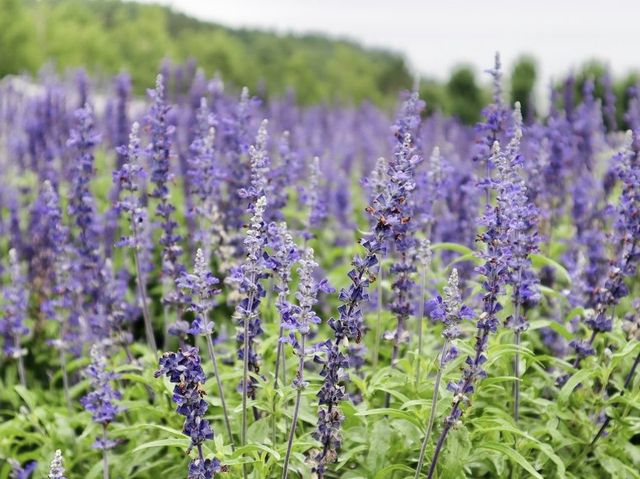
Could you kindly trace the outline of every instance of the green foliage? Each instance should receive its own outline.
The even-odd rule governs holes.
[[[0,77],[10,73],[25,71],[32,74],[42,61],[42,56],[38,48],[36,40],[36,28],[35,23],[23,6],[21,0],[0,0]]]
[[[131,74],[135,90],[140,93],[153,82],[161,61],[166,58],[179,64],[193,58],[208,76],[220,71],[223,78],[237,86],[246,85],[252,89],[262,86],[270,94],[279,95],[290,87],[295,91],[299,101],[306,103],[322,101],[360,101],[367,99],[389,106],[394,102],[397,91],[411,87],[411,78],[404,60],[400,55],[382,50],[365,49],[350,41],[328,39],[314,35],[300,36],[275,34],[250,30],[233,30],[213,23],[203,22],[173,11],[166,7],[113,0],[46,0],[24,4],[17,0],[2,0],[0,26],[0,75],[24,71],[33,72],[47,59],[52,59],[59,70],[82,67],[95,74],[113,74],[124,69]]]
[[[536,64],[534,59],[528,56],[524,56],[516,61],[511,74],[511,105],[520,100],[523,117],[527,119],[532,112],[530,111],[533,106],[533,93],[537,77],[536,72]]]
[[[480,111],[484,103],[481,89],[477,85],[474,72],[470,67],[462,66],[456,69],[452,74],[446,85],[445,89],[450,102],[450,108],[449,113],[457,117],[465,123],[472,123],[477,122],[480,118]]]

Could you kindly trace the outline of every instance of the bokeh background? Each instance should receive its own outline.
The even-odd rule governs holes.
[[[358,103],[366,99],[384,107],[393,105],[400,90],[410,88],[419,80],[421,96],[427,101],[428,111],[456,115],[469,124],[477,120],[482,106],[490,100],[488,78],[482,71],[492,66],[494,50],[501,50],[510,98],[520,100],[526,110],[535,102],[537,108],[548,108],[550,88],[573,79],[578,99],[585,79],[592,76],[596,81],[596,95],[603,96],[603,82],[612,81],[621,113],[626,110],[627,89],[638,82],[640,62],[639,2],[635,0],[539,0],[531,3],[502,0],[477,1],[357,0],[155,0],[138,3],[109,0],[0,0],[0,76],[54,69],[64,73],[83,66],[97,80],[126,69],[131,75],[138,94],[151,84],[163,60],[185,65],[194,60],[209,76],[218,72],[227,84],[247,87],[264,95],[280,95],[289,91],[305,104],[326,101]]]

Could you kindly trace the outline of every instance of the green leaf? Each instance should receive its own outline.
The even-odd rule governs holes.
[[[184,449],[188,448],[190,443],[189,439],[168,438],[170,439],[165,439],[153,441],[143,444],[135,448],[132,452],[135,453],[145,449],[153,448],[170,446],[177,447]]]
[[[261,444],[249,444],[237,448],[232,456],[233,457],[237,457],[242,455],[251,453],[256,451],[260,451],[265,452],[273,456],[276,461],[279,461],[281,458],[280,454],[275,450],[265,445]]]
[[[396,471],[402,471],[412,475],[415,474],[415,470],[405,465],[401,464],[394,464],[385,467],[376,473],[373,479],[387,479],[393,475],[389,474]]]
[[[519,465],[530,474],[537,479],[544,479],[526,459],[519,453],[513,449],[497,442],[483,442],[475,446],[478,449],[485,449],[498,452],[506,456]]]
[[[570,286],[572,283],[571,276],[567,270],[560,264],[554,260],[538,253],[534,253],[530,255],[533,266],[538,269],[544,266],[549,266],[556,270],[556,271]]]
[[[370,445],[369,452],[366,458],[366,465],[369,471],[376,471],[383,467],[386,455],[390,447],[392,434],[387,419],[384,418],[375,422],[370,434]]]
[[[581,383],[590,377],[594,373],[591,371],[586,369],[582,369],[569,378],[569,379],[559,392],[558,399],[558,404],[566,404],[571,394],[576,387]]]
[[[30,410],[34,410],[36,406],[36,400],[34,395],[27,389],[21,385],[17,385],[13,388],[23,400]]]
[[[441,243],[436,243],[431,245],[432,251],[443,250],[453,251],[458,253],[462,255],[473,255],[474,251],[468,247],[460,244],[447,242],[443,242]]]
[[[379,408],[358,412],[355,416],[378,416],[382,415],[406,420],[414,424],[422,430],[423,426],[419,418],[414,415],[407,412],[391,408]]]

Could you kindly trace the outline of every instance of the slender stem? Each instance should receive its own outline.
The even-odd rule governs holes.
[[[521,338],[521,334],[518,330],[515,334],[515,343],[516,349],[514,361],[514,409],[513,411],[514,415],[514,419],[517,423],[519,419],[520,407],[520,354]]]
[[[15,345],[17,352],[17,367],[20,383],[25,389],[27,388],[26,375],[23,357],[21,349],[19,336],[15,335],[14,338]]]
[[[69,380],[67,368],[66,355],[64,349],[61,344],[59,351],[60,361],[61,367],[63,384],[64,394],[66,404],[69,411],[71,411],[72,407],[70,396],[69,387]]]
[[[218,363],[212,339],[210,334],[206,334],[207,345],[210,358],[213,364],[214,369],[214,373],[216,380],[220,399],[222,407],[224,420],[232,450],[235,449],[228,411],[224,395],[223,387],[219,371]]]
[[[437,462],[442,448],[453,423],[447,420],[438,440],[430,466],[428,474],[428,479],[431,479],[436,469]],[[449,417],[454,417],[460,408],[464,396],[459,394],[454,397],[454,401],[452,407]],[[489,330],[485,329],[476,338],[476,344],[481,345],[486,343],[489,334]],[[474,375],[470,374],[465,381],[460,389],[460,390],[465,392],[474,380]],[[476,347],[475,357],[473,364],[477,365],[483,352],[483,349]],[[488,309],[493,311],[493,304],[491,304]]]
[[[514,420],[518,423],[520,410],[520,357],[521,337],[521,333],[517,328],[514,334],[514,341],[516,349],[514,360],[514,376],[515,378],[513,395],[514,393]],[[519,300],[517,300],[514,314],[516,319],[516,329],[518,326],[518,318],[520,314],[521,304]]]
[[[134,254],[134,261],[136,270],[139,299],[141,303],[146,337],[149,346],[157,357],[158,352],[149,310],[147,302],[147,294],[145,280],[141,268],[137,247],[134,246],[133,250]],[[132,230],[134,237],[137,237],[137,233],[134,222],[132,220]]]
[[[275,372],[274,385],[274,389],[277,390],[278,388],[278,383],[280,372],[280,367],[283,349],[281,340],[284,332],[284,328],[281,321],[279,331],[278,342],[277,346],[276,355]],[[283,367],[284,370],[284,364]]]
[[[282,477],[282,479],[287,479],[288,475],[288,468],[295,434],[298,418],[302,392],[302,387],[298,385],[292,423],[289,435]],[[298,380],[302,383],[303,379],[304,369],[305,341],[306,334],[301,335],[301,342],[299,355],[300,355],[297,373]]]
[[[432,398],[432,402],[426,433],[421,448],[418,464],[416,470],[415,479],[419,479],[423,464],[427,446],[431,435],[436,414],[439,391],[444,365],[444,359],[446,355],[449,343],[449,340],[445,340],[441,352],[437,374],[435,379],[434,390]]]
[[[379,360],[379,353],[382,334],[382,322],[383,300],[383,285],[382,283],[384,270],[380,262],[378,277],[377,292],[377,302],[376,306],[377,312],[375,336],[373,352],[372,363],[375,369]]]
[[[516,423],[519,421],[520,405],[520,353],[521,341],[520,320],[521,307],[522,303],[520,298],[519,289],[522,278],[522,268],[518,266],[517,274],[517,278],[516,282],[513,286],[514,290],[514,334],[514,341],[516,349],[514,359],[514,364],[513,369],[515,378],[513,391],[514,399],[513,408],[514,419]]]
[[[247,415],[247,401],[249,372],[249,323],[251,314],[253,307],[253,292],[249,293],[248,301],[247,312],[244,316],[243,325],[243,372],[242,395],[242,426],[241,445],[245,446],[247,442],[247,425],[248,420]],[[243,475],[244,479],[247,479],[248,475],[246,464],[243,463]],[[255,283],[254,279],[251,284]]]
[[[426,267],[422,267],[421,276],[419,302],[419,309],[417,317],[418,354],[416,360],[416,368],[415,387],[418,391],[421,375],[421,367],[423,351],[423,333],[424,311],[424,301],[426,286]]]
[[[406,316],[402,313],[398,313],[397,316],[397,325],[393,340],[393,345],[391,361],[391,367],[395,368],[397,364],[402,336],[404,332]],[[398,304],[401,304],[407,300],[405,291],[398,289],[398,296],[396,300]],[[388,391],[385,396],[384,407],[388,408],[390,404],[391,395]],[[406,253],[402,252],[402,263],[404,263],[406,259]],[[407,276],[407,273],[401,273],[400,276]],[[403,282],[401,279],[399,282]]]
[[[103,457],[103,479],[109,479],[109,473],[108,454],[107,449],[106,447],[102,449]],[[106,446],[107,435],[107,427],[105,423],[103,426],[103,439]]]
[[[428,479],[432,479],[434,473],[436,469],[437,462],[441,451],[449,431],[451,429],[451,425],[447,422],[438,440],[430,466],[427,477]]]

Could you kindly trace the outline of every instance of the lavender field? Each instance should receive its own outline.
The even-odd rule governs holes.
[[[552,90],[548,115],[506,101],[498,56],[489,74],[494,94],[476,126],[427,110],[417,92],[404,92],[392,112],[368,103],[299,105],[291,95],[269,96],[229,85],[194,68],[165,64],[145,96],[133,95],[127,74],[99,81],[82,73],[72,76],[7,77],[0,84],[0,345],[0,478],[94,479],[209,478],[511,478],[640,478],[640,280],[640,91],[630,89],[627,111],[619,113],[611,86],[587,80],[578,96],[571,81]]]

